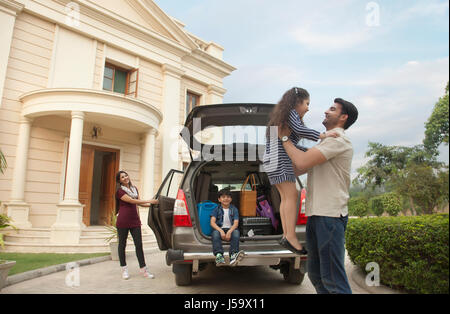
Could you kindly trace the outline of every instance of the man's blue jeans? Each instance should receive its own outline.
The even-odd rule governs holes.
[[[350,294],[352,293],[345,270],[345,232],[348,220],[348,216],[339,218],[319,216],[312,216],[308,218],[306,230],[306,240],[308,255],[307,265],[308,275],[318,294],[327,294],[331,293],[338,294]]]
[[[213,246],[213,253],[215,256],[219,253],[224,254],[224,250],[223,249],[221,236],[219,232],[220,231],[218,231],[214,229],[211,234],[212,238]],[[229,254],[236,253],[239,251],[239,245],[240,233],[238,229],[235,229],[232,233],[230,241],[230,247]],[[225,228],[224,227],[224,232],[227,233],[229,229]]]

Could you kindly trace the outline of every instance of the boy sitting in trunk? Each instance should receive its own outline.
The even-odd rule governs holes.
[[[219,199],[220,204],[212,211],[210,223],[213,230],[211,235],[213,244],[213,252],[216,257],[216,266],[221,266],[225,264],[225,261],[223,256],[224,252],[222,245],[222,240],[230,242],[230,248],[229,252],[230,260],[230,266],[236,266],[239,261],[244,257],[244,252],[239,250],[239,243],[240,233],[238,229],[239,221],[239,211],[235,206],[231,204],[232,200],[232,196],[229,189],[222,189],[219,193]]]

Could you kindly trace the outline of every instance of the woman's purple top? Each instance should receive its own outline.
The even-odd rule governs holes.
[[[119,187],[116,193],[116,197],[119,202],[119,211],[116,223],[116,228],[130,228],[141,227],[141,222],[138,213],[136,204],[132,204],[121,200],[121,197],[127,193]]]

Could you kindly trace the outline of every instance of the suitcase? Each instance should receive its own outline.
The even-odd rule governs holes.
[[[272,220],[268,217],[240,217],[239,228],[242,236],[246,237],[256,235],[271,235],[273,227],[272,226]]]

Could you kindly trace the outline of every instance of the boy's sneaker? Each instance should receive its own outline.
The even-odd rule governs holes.
[[[235,266],[242,260],[245,255],[245,252],[241,250],[242,251],[240,251],[236,253],[232,253],[230,259],[230,266]]]
[[[225,264],[225,260],[223,256],[223,254],[219,253],[216,256],[216,266],[223,266]]]
[[[126,267],[122,267],[122,277],[125,281],[126,280],[130,278],[128,271],[128,268],[125,266]]]
[[[154,279],[155,276],[149,272],[148,268],[146,267],[142,268],[140,271],[143,275],[143,276],[150,279]]]

